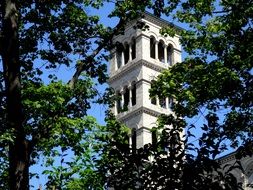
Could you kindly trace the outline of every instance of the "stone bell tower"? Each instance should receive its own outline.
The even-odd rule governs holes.
[[[181,48],[178,35],[172,38],[168,36],[166,37],[160,34],[160,29],[164,26],[172,25],[166,21],[156,17],[149,13],[144,13],[144,15],[135,21],[130,22],[126,27],[124,35],[117,36],[112,40],[117,44],[116,47],[112,52],[112,57],[110,61],[110,77],[108,83],[115,91],[117,95],[121,98],[115,103],[115,107],[112,111],[120,121],[132,129],[132,138],[130,143],[138,148],[148,143],[152,143],[152,136],[150,129],[156,126],[157,117],[161,114],[166,114],[171,113],[171,106],[173,100],[170,96],[166,97],[150,99],[149,93],[152,83],[161,72],[163,70],[178,62],[181,62]],[[138,21],[145,24],[149,29],[144,30],[134,27]]]

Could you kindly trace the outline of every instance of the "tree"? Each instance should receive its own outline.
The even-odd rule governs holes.
[[[41,154],[52,158],[58,152],[69,150],[75,155],[80,157],[87,149],[81,146],[86,132],[97,124],[87,115],[87,111],[98,94],[92,79],[96,79],[97,83],[104,83],[106,79],[106,63],[108,52],[112,45],[111,41],[112,37],[122,31],[124,25],[128,20],[137,16],[139,11],[144,11],[147,1],[116,1],[110,17],[119,17],[119,21],[115,28],[106,27],[99,22],[99,16],[89,15],[90,8],[100,9],[108,1],[94,0],[82,0],[68,1],[64,0],[48,1],[41,0],[25,1],[6,0],[1,2],[0,22],[1,30],[1,43],[0,52],[3,68],[0,73],[1,117],[1,177],[8,177],[10,181],[3,180],[1,186],[6,190],[6,183],[12,189],[29,189],[29,167],[35,163]],[[59,77],[57,71],[68,70],[74,68],[67,82]],[[6,176],[6,166],[9,170]]]
[[[252,1],[236,0],[212,1],[164,1],[156,0],[153,7],[157,16],[164,14],[171,17],[182,23],[188,24],[189,30],[176,31],[170,26],[160,31],[165,35],[173,35],[177,32],[181,36],[181,43],[188,56],[182,63],[178,63],[164,71],[158,78],[150,92],[152,96],[173,97],[175,101],[173,108],[175,115],[161,116],[158,123],[158,129],[164,129],[157,142],[145,146],[136,152],[131,149],[122,149],[124,141],[119,141],[115,138],[111,138],[105,151],[109,160],[101,165],[101,170],[108,174],[108,185],[117,189],[129,187],[131,189],[239,189],[243,187],[230,172],[235,168],[240,168],[240,158],[247,155],[252,156],[252,123],[253,119],[252,88],[253,84],[252,69],[253,63],[251,50],[253,45],[252,40],[252,16],[253,10]],[[216,158],[230,148],[237,150],[237,164],[232,166],[228,169],[219,165]],[[188,139],[195,136],[191,131],[192,127],[202,129],[201,138],[195,139],[197,144],[190,143]],[[199,126],[188,123],[189,119],[198,115],[205,117],[205,122]],[[184,140],[177,137],[181,130],[185,130]],[[166,124],[173,128],[165,128]]]
[[[216,1],[203,2],[199,1],[195,3],[187,2],[177,4],[183,7],[183,11],[177,13],[178,20],[190,24],[190,30],[181,32],[182,37],[181,42],[189,56],[185,61],[176,65],[162,74],[158,79],[155,88],[151,93],[171,94],[177,100],[174,109],[175,113],[181,117],[192,117],[199,113],[200,108],[206,108],[205,116],[206,117],[208,130],[216,125],[219,130],[219,134],[232,141],[231,147],[238,147],[241,143],[246,145],[251,140],[252,112],[252,103],[249,98],[252,94],[252,63],[250,49],[252,46],[252,7],[251,2],[235,0],[236,1],[222,1],[217,5]],[[164,34],[173,33],[170,29],[164,29]],[[218,114],[221,109],[226,111],[225,115]],[[237,7],[240,3],[241,7]]]

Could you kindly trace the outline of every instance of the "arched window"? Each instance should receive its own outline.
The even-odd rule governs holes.
[[[168,105],[170,106],[167,106],[171,109],[173,107],[174,101],[172,97],[169,97],[168,100]]]
[[[129,150],[130,144],[130,139],[128,134],[127,133],[123,133],[122,137],[121,135],[122,140],[120,144],[121,145],[117,147],[121,150],[119,151],[121,151],[126,154],[129,154],[130,152],[130,148]]]
[[[120,68],[122,65],[122,52],[118,51],[116,53],[117,64],[117,68]]]
[[[151,100],[151,104],[156,105],[157,104],[156,99],[154,96]]]
[[[132,55],[132,60],[136,58],[136,40],[134,39],[133,38],[131,47],[132,51],[131,53]]]
[[[167,62],[171,67],[173,63],[173,46],[171,45],[170,44],[167,48]]]
[[[156,41],[154,37],[152,36],[150,39],[150,57],[155,59],[155,45]]]
[[[137,139],[136,130],[134,127],[132,130],[132,134],[131,139],[132,137],[131,141],[132,139],[132,152],[135,153],[136,153],[137,143]]]
[[[154,147],[157,143],[157,130],[153,130],[152,128],[152,134],[151,132],[152,138],[152,145],[154,145]]]
[[[129,60],[129,46],[130,45],[126,44],[124,50],[124,56],[125,64],[127,64]]]
[[[124,96],[124,105],[123,108],[125,112],[128,108],[129,100],[130,95],[129,97],[129,90],[126,86]]]
[[[159,41],[158,46],[158,57],[159,61],[164,63],[165,62],[164,47],[164,43],[161,41]]]
[[[160,97],[159,100],[159,104],[162,108],[166,108],[166,98],[164,97]]]
[[[124,49],[122,44],[121,43],[117,43],[116,46],[116,56],[117,64],[117,68],[120,68],[122,65],[122,55],[123,49]]]
[[[156,97],[152,97],[151,100],[151,104],[157,105],[155,104],[157,104]],[[154,80],[152,80],[151,83],[151,89],[153,86]]]
[[[132,92],[132,101],[131,99],[132,103],[131,101],[132,105],[132,106],[136,105],[136,84],[135,81],[132,85],[132,90],[131,88]]]
[[[119,91],[117,91],[116,94],[116,105],[117,113],[120,113],[121,111],[121,95]]]

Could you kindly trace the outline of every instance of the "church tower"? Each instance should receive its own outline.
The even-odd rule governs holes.
[[[152,83],[161,72],[163,70],[171,66],[176,63],[181,61],[181,48],[178,35],[172,38],[168,36],[166,37],[160,34],[160,29],[164,26],[172,25],[166,21],[156,17],[149,13],[145,13],[143,16],[135,21],[130,22],[126,27],[123,35],[116,36],[113,40],[117,45],[111,53],[112,54],[110,62],[110,77],[108,81],[110,87],[114,88],[116,95],[120,97],[115,104],[115,106],[112,111],[116,116],[116,118],[130,128],[133,136],[131,144],[139,148],[148,143],[152,143],[152,136],[150,129],[156,126],[157,118],[160,114],[167,114],[171,113],[171,107],[173,100],[170,96],[151,99],[150,100],[149,93]],[[145,30],[135,27],[137,23],[143,23],[149,27]]]

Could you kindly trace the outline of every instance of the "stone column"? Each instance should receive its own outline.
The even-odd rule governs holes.
[[[132,147],[132,134],[131,134],[128,136],[129,140],[129,146]]]
[[[168,109],[169,109],[169,98],[167,96],[165,99],[165,108]]]
[[[121,56],[121,60],[122,58],[121,63],[122,61],[122,66],[126,65],[125,64],[124,51],[122,51]]]
[[[167,52],[167,45],[164,44],[164,63],[167,64],[168,63],[167,60],[167,55],[168,57]]]
[[[125,93],[124,89],[121,89],[120,93],[121,95],[121,108],[123,111],[124,107],[124,91]]]
[[[113,108],[113,112],[115,115],[119,114],[118,110],[117,109],[118,104],[117,106],[118,103],[117,100],[114,102],[115,104]]]
[[[132,85],[130,85],[128,86],[129,92],[129,101],[128,108],[132,107]]]

